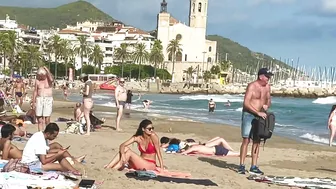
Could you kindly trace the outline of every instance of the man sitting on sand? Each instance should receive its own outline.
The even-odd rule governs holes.
[[[14,136],[14,131],[15,133],[16,129],[13,125],[9,124],[6,124],[1,127],[0,152],[1,151],[2,153],[2,158],[3,160],[14,159],[21,159],[22,157],[22,150],[20,150],[14,145],[11,142]]]
[[[55,123],[49,123],[46,127],[44,131],[36,132],[28,141],[23,151],[22,159],[22,163],[28,164],[29,168],[33,170],[56,171],[69,171],[77,176],[82,174],[72,166],[67,159],[67,158],[71,157],[67,150],[70,146],[66,149],[62,148],[62,146],[57,143],[55,143],[48,145],[48,141],[54,140],[57,136],[59,132],[59,126]]]

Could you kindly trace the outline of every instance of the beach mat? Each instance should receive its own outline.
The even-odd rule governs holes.
[[[129,172],[124,175],[129,178],[133,178],[137,180],[143,181],[147,181],[152,180],[162,182],[170,182],[188,184],[192,184],[206,186],[218,186],[217,184],[208,179],[197,179],[181,178],[177,178],[162,176],[158,176],[153,178],[147,177],[138,177],[133,173],[135,172]]]
[[[309,178],[291,177],[283,177],[271,176],[267,176],[249,175],[251,176],[247,177],[250,180],[254,180],[257,182],[261,182],[269,184],[273,184],[278,185],[292,187],[299,187],[307,189],[331,189],[336,188],[336,181],[335,179],[327,178],[319,178],[313,177]]]

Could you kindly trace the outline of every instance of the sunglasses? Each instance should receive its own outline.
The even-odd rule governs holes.
[[[124,81],[119,81],[119,83],[124,83]]]
[[[146,128],[148,131],[153,131],[154,129],[154,127],[150,127]]]

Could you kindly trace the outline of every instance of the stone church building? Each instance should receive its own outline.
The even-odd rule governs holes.
[[[163,47],[163,52],[165,57],[165,61],[168,71],[172,74],[172,68],[171,57],[168,57],[168,54],[166,50],[170,41],[174,39],[179,39],[181,44],[182,52],[176,55],[176,59],[174,77],[176,82],[182,81],[185,76],[184,70],[185,70],[191,66],[195,69],[195,76],[197,71],[201,74],[203,71],[208,70],[217,62],[216,57],[217,43],[214,41],[206,40],[207,20],[208,0],[190,0],[189,17],[189,25],[182,23],[172,16],[168,11],[168,3],[164,0],[161,4],[161,9],[157,19],[157,39],[161,40]]]

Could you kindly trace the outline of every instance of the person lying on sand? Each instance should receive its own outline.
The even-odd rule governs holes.
[[[222,138],[217,137],[215,138],[214,138],[203,145],[194,145],[192,146],[188,149],[181,153],[182,154],[184,155],[193,154],[214,155],[221,156],[240,157],[240,153],[239,152],[235,152],[229,144]]]
[[[15,133],[16,129],[13,125],[9,124],[6,124],[1,127],[0,152],[1,151],[2,153],[2,158],[3,160],[16,159],[21,159],[22,157],[22,150],[20,150],[14,145],[11,142],[14,136],[14,131]]]
[[[136,170],[157,170],[156,157],[157,157],[159,161],[161,170],[165,169],[164,168],[162,156],[160,149],[159,139],[157,135],[154,131],[154,128],[150,120],[145,119],[140,123],[138,128],[135,134],[129,139],[120,145],[119,151],[114,157],[109,164],[106,165],[105,168],[111,168],[119,170],[125,169],[123,168],[127,167],[132,168]],[[140,152],[140,156],[127,147],[134,143],[138,143],[138,148]]]
[[[163,136],[165,137],[161,137],[160,142],[160,147],[165,149],[169,147],[168,146],[172,144],[176,144],[180,146],[181,149],[185,147],[186,145],[190,146],[194,145],[198,145],[201,143],[197,143],[194,139],[190,139],[182,140],[175,138],[170,138]]]
[[[73,174],[78,175],[82,174],[72,166],[68,160],[69,159],[76,159],[71,156],[67,150],[71,146],[64,148],[59,144],[55,142],[49,145],[48,143],[56,138],[59,132],[59,126],[55,123],[49,123],[46,127],[44,131],[37,132],[29,139],[24,148],[22,156],[22,161],[20,162],[27,164],[31,170],[37,169],[41,169],[45,171],[69,171]],[[75,161],[81,161],[86,156],[83,156]]]

